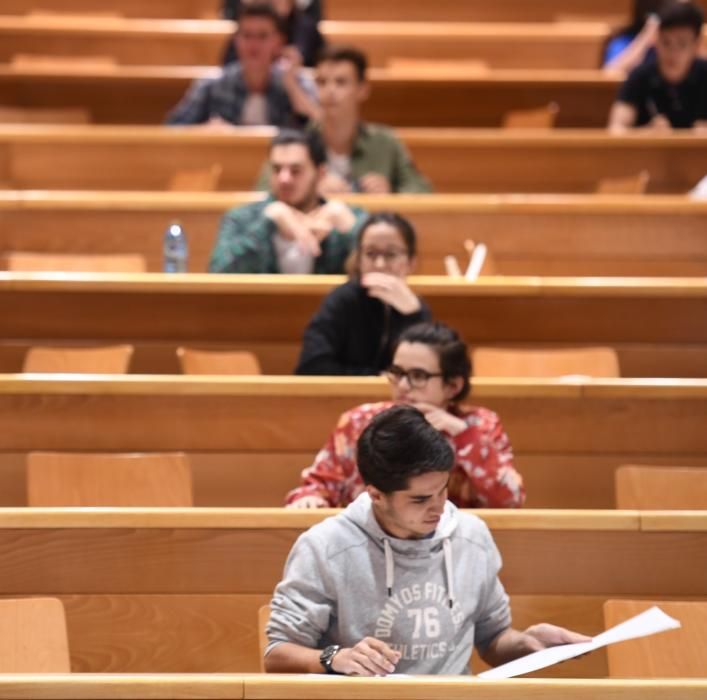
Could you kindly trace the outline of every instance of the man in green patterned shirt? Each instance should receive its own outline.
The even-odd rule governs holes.
[[[357,48],[348,46],[329,46],[320,53],[316,64],[315,77],[321,114],[318,123],[310,123],[310,129],[319,133],[325,145],[327,160],[327,172],[320,184],[320,193],[330,195],[352,192],[375,194],[402,193],[427,193],[431,191],[430,183],[419,171],[406,147],[391,128],[362,120],[362,106],[369,97],[371,86],[366,77],[368,61],[366,55]],[[266,164],[256,184],[256,189],[267,190],[269,171]]]
[[[363,210],[350,207],[339,201],[322,199],[317,192],[325,170],[325,151],[316,133],[284,130],[275,137],[270,147],[271,193],[265,200],[233,209],[226,213],[221,223],[216,244],[209,263],[209,272],[233,273],[340,274],[344,272],[344,265],[354,245],[358,229],[366,215]]]

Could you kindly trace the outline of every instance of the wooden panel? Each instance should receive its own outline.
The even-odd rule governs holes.
[[[299,483],[301,469],[312,463],[316,449],[303,452],[254,452],[190,453],[194,477],[195,505],[202,507],[280,507],[284,502],[285,494]],[[631,457],[624,454],[542,454],[525,452],[514,444],[515,465],[523,477],[527,493],[526,508],[608,509],[614,507],[614,470]],[[4,453],[0,454],[0,507],[26,506],[25,453]],[[640,458],[645,462],[657,465],[667,465],[671,460],[671,455],[656,456],[644,453]],[[680,459],[691,464],[707,466],[707,454],[683,454]]]
[[[74,700],[79,697],[99,700],[236,700],[245,696],[252,700],[359,700],[363,697],[373,700],[465,700],[471,694],[478,700],[514,700],[520,695],[538,700],[563,700],[569,696],[577,700],[594,700],[608,698],[615,700],[663,700],[667,697],[677,700],[702,700],[707,689],[707,682],[699,680],[656,680],[644,681],[608,679],[553,679],[539,680],[516,679],[483,684],[472,678],[446,677],[367,679],[349,679],[329,678],[325,683],[319,678],[297,676],[256,674],[244,676],[230,674],[192,675],[157,674],[105,676],[95,675],[59,674],[51,677],[10,677],[0,680],[0,699],[5,700]]]
[[[444,274],[443,256],[455,253],[464,268],[464,241],[469,237],[486,244],[491,250],[501,274],[525,275],[654,276],[707,276],[707,203],[666,196],[615,198],[603,198],[594,196],[420,195],[387,197],[347,196],[347,200],[368,210],[397,210],[412,221],[419,235],[418,273],[423,274]],[[185,194],[117,192],[52,192],[13,191],[0,193],[0,250],[27,250],[65,254],[139,254],[147,260],[149,272],[162,270],[161,239],[167,224],[173,219],[180,219],[190,240],[190,272],[205,271],[223,212],[231,207],[244,205],[260,195],[245,193]]]
[[[546,192],[592,193],[600,177],[626,175],[646,168],[651,174],[651,193],[685,193],[704,176],[707,137],[690,134],[613,137],[602,132],[568,131],[530,135],[499,130],[456,129],[444,131],[433,129],[399,129],[399,134],[411,151],[420,170],[428,176],[438,192]],[[173,173],[181,169],[199,169],[221,162],[223,169],[219,187],[227,191],[252,189],[274,131],[268,128],[237,128],[225,133],[208,133],[198,128],[24,126],[3,126],[0,131],[0,153],[6,153],[10,161],[4,165],[16,189],[68,189],[165,190]],[[185,195],[181,202],[194,201]]]
[[[258,672],[257,611],[269,602],[270,595],[227,594],[121,595],[92,595],[74,594],[59,597],[66,610],[72,672],[88,673],[253,673]],[[540,622],[548,622],[593,635],[604,630],[602,608],[605,596],[540,596],[512,595],[513,625],[520,630]],[[600,678],[607,675],[606,654],[601,652],[583,658],[574,663],[560,665],[534,675],[538,677],[579,677]],[[487,665],[475,655],[471,666],[476,673],[486,669]]]
[[[128,453],[113,455],[102,454],[31,452],[27,459],[27,494],[28,505],[38,507],[93,507],[97,506],[184,507],[193,506],[191,470],[188,457],[179,453],[134,454]]]
[[[41,275],[0,273],[0,305],[5,338],[38,343],[115,342],[187,344],[213,343],[257,351],[257,345],[291,345],[300,342],[301,333],[327,291],[342,281],[342,277],[263,275],[194,275],[186,279],[159,275],[65,276],[60,280]],[[683,376],[685,360],[707,345],[707,327],[699,321],[707,316],[707,284],[701,280],[673,279],[639,279],[605,280],[574,278],[487,278],[475,283],[457,282],[448,278],[411,278],[412,287],[427,300],[435,316],[454,327],[472,344],[533,346],[582,345],[632,346],[643,353],[643,371],[652,376]],[[632,376],[633,369],[619,356],[623,376]],[[279,300],[286,294],[290,296],[286,310]],[[239,323],[223,323],[226,318],[239,318]],[[260,361],[266,373],[268,363]]]
[[[672,510],[707,510],[707,469],[685,468],[675,466],[663,468],[623,465],[615,472],[616,502],[617,508],[626,508]]]
[[[86,673],[218,673],[257,672],[259,660],[255,611],[270,600],[270,595],[73,595],[61,597],[66,609],[71,655],[72,671]]]
[[[40,673],[67,673],[69,669],[69,651],[64,610],[60,601],[53,598],[38,598],[34,599],[12,599],[0,601],[0,674]]]
[[[333,19],[379,21],[499,21],[520,21],[541,22],[554,21],[559,18],[569,17],[579,20],[595,20],[610,17],[618,21],[626,21],[629,17],[631,5],[629,0],[539,0],[529,3],[524,0],[505,0],[501,3],[489,3],[482,0],[441,0],[433,6],[423,0],[412,2],[408,0],[389,0],[385,3],[363,5],[355,0],[327,0],[326,15]],[[138,0],[104,0],[101,4],[101,11],[132,17],[194,18],[219,16],[221,4],[220,0],[153,0],[148,4]],[[74,12],[97,13],[96,3],[91,0],[5,0],[0,10],[5,14],[22,14],[35,10],[50,10],[56,12]]]
[[[488,24],[437,22],[430,23],[390,22],[383,23],[323,21],[320,28],[329,43],[354,45],[366,52],[370,66],[384,66],[396,58],[451,60],[475,59],[493,68],[549,69],[560,66],[564,68],[594,69],[601,65],[602,48],[610,33],[610,26],[603,24]],[[210,65],[219,63],[226,44],[233,34],[233,23],[229,21],[186,22],[179,20],[110,19],[106,18],[84,19],[36,16],[32,17],[0,17],[0,61],[9,63],[15,55],[110,56],[122,65]],[[513,51],[508,51],[509,44],[513,44]]]
[[[643,601],[625,601],[611,600],[606,603],[604,610],[607,628],[646,610],[653,604],[658,606],[666,613],[681,623],[681,628],[648,638],[633,640],[624,644],[612,645],[608,650],[609,670],[612,677],[623,678],[637,677],[646,678],[707,678],[707,670],[704,663],[707,653],[707,602]]]
[[[370,700],[461,700],[472,696],[477,700],[514,700],[520,696],[541,700],[550,700],[555,692],[562,698],[571,697],[575,700],[594,700],[611,698],[617,700],[657,700],[667,698],[683,700],[701,699],[707,685],[705,681],[697,680],[623,681],[624,685],[617,685],[620,681],[597,680],[591,681],[573,679],[555,680],[513,679],[509,681],[479,682],[473,679],[462,679],[454,677],[418,677],[406,679],[358,679],[354,685],[347,679],[328,679],[325,683],[271,676],[254,676],[246,681],[246,697],[252,700],[357,700],[364,698]]]
[[[376,378],[234,378],[202,379],[165,377],[156,382],[140,376],[125,380],[69,381],[13,378],[2,381],[0,450],[10,452],[32,450],[107,451],[157,451],[289,453],[315,452],[321,447],[338,413],[366,400],[384,400],[389,396],[386,383]],[[632,455],[637,463],[642,455],[684,462],[682,455],[703,456],[707,451],[707,437],[703,430],[707,416],[707,398],[704,380],[666,382],[662,380],[575,384],[550,381],[526,382],[476,380],[472,402],[498,411],[519,454],[553,455]]]
[[[481,75],[464,75],[458,71],[397,75],[381,68],[373,68],[370,73],[372,95],[365,105],[364,116],[369,120],[396,126],[474,127],[499,127],[504,114],[510,110],[536,108],[553,101],[561,105],[557,126],[569,128],[596,128],[605,126],[618,85],[618,79],[599,70],[500,70]],[[194,79],[218,75],[214,69],[184,66],[174,67],[109,66],[104,68],[70,67],[42,68],[0,66],[0,102],[9,106],[55,108],[77,106],[88,108],[95,123],[118,124],[157,124],[162,122],[170,109],[176,105]]]
[[[262,509],[139,513],[114,510],[109,513],[44,512],[29,509],[0,512],[0,550],[4,572],[0,595],[27,594],[122,593],[228,593],[269,594],[279,579],[286,555],[302,528],[326,516],[327,512],[307,513]],[[592,511],[576,515],[561,511],[511,512],[478,511],[489,523],[503,558],[502,580],[511,594],[537,595],[704,596],[704,572],[707,566],[707,528],[704,514],[698,519],[692,516],[690,528],[659,532],[639,531],[637,520],[628,512],[612,514]],[[569,568],[563,552],[581,552]]]

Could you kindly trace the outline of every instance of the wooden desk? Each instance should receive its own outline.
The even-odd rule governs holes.
[[[368,210],[395,210],[412,220],[419,235],[417,272],[424,275],[445,275],[444,256],[454,252],[463,270],[467,258],[463,243],[468,237],[488,245],[501,275],[640,276],[707,276],[707,203],[669,196],[602,197],[595,195],[550,196],[476,195],[402,195],[373,197],[359,194],[345,199]],[[226,209],[245,204],[262,195],[239,193],[0,191],[0,250],[84,254],[142,254],[151,273],[162,270],[162,233],[172,219],[181,221],[187,232],[190,247],[189,270],[196,273],[206,270],[221,218]]]
[[[409,148],[420,170],[428,176],[438,192],[459,192],[502,193],[506,192],[593,193],[600,178],[626,176],[647,169],[651,176],[650,193],[686,193],[703,177],[707,156],[707,137],[690,134],[659,136],[637,133],[624,136],[610,136],[603,131],[560,131],[552,133],[511,133],[501,130],[471,130],[401,129],[398,133]],[[267,128],[236,128],[226,133],[207,133],[201,128],[62,126],[4,126],[0,128],[0,182],[10,189],[166,190],[170,177],[179,169],[207,167],[220,162],[224,168],[219,188],[229,191],[252,189],[275,131]]]
[[[88,451],[187,451],[194,465],[195,504],[199,506],[280,506],[287,492],[299,483],[300,470],[311,463],[343,411],[366,401],[388,400],[390,391],[384,379],[272,377],[246,378],[147,377],[143,376],[67,378],[10,375],[0,377],[0,506],[26,505],[24,455],[31,450]],[[516,465],[525,479],[529,507],[614,508],[614,470],[621,464],[707,465],[707,381],[626,380],[578,382],[475,379],[470,403],[494,409],[501,417],[513,445]]]
[[[568,697],[584,700],[611,698],[618,700],[696,700],[702,697],[707,687],[707,682],[700,680],[687,680],[541,679],[516,679],[486,683],[469,678],[419,677],[408,679],[331,679],[309,678],[301,676],[213,674],[207,677],[181,674],[157,674],[106,676],[90,674],[58,675],[49,678],[26,675],[22,676],[12,675],[0,680],[0,700],[15,700],[19,697],[37,700],[61,700],[83,696],[101,700],[237,700],[244,698],[251,700],[359,700],[362,695],[368,698],[381,697],[392,700],[403,695],[410,700],[430,700],[442,697],[451,700],[466,700],[471,693],[478,700],[514,700],[519,697],[532,697],[536,700],[564,700]]]
[[[335,276],[233,275],[121,275],[0,273],[0,317],[4,338],[0,347],[15,348],[15,358],[0,364],[7,371],[19,366],[19,355],[29,344],[133,342],[137,347],[134,371],[172,372],[174,345],[185,344],[250,348],[258,354],[266,374],[289,374],[295,363],[303,330],[326,293],[345,279]],[[489,277],[473,284],[440,277],[412,277],[412,288],[428,302],[435,317],[457,329],[471,345],[550,346],[602,344],[616,347],[623,375],[629,377],[707,377],[707,328],[702,321],[707,317],[707,280],[660,278],[516,278]],[[148,347],[153,358],[139,359]]]
[[[601,65],[602,48],[610,33],[608,24],[565,24],[420,22],[344,22],[327,20],[320,25],[328,43],[354,45],[365,51],[372,66],[384,67],[393,58],[480,61],[492,68],[552,69],[561,66],[565,69],[595,69]],[[68,56],[110,56],[123,65],[220,65],[225,45],[233,33],[233,22],[222,20],[203,21],[164,19],[87,18],[39,16],[21,17],[0,17],[0,61],[9,63],[15,54],[30,54]]]
[[[162,672],[244,672],[257,670],[256,610],[267,601],[282,572],[285,557],[298,534],[328,514],[324,512],[295,512],[272,509],[162,511],[109,509],[90,512],[54,510],[8,509],[0,510],[0,553],[3,563],[0,595],[58,595],[66,605],[73,670],[121,673]],[[671,524],[657,531],[643,529],[643,516],[635,512],[478,512],[491,528],[504,560],[501,576],[515,606],[514,623],[520,628],[543,619],[595,634],[602,629],[601,604],[608,597],[648,596],[691,598],[704,597],[707,562],[707,516],[703,514],[673,515]],[[607,671],[601,654],[556,667],[551,673],[601,678]]]
[[[380,67],[370,70],[372,96],[365,104],[364,115],[367,120],[397,126],[461,127],[498,127],[504,113],[514,109],[536,108],[555,100],[560,106],[558,126],[576,128],[604,128],[620,81],[598,70],[499,70],[477,75],[420,72],[398,75]],[[218,77],[218,69],[184,66],[169,67],[113,66],[84,67],[13,67],[5,64],[0,67],[0,104],[19,107],[82,107],[88,109],[96,123],[159,124],[182,97],[195,78]]]
[[[631,6],[630,0],[541,0],[529,3],[524,0],[506,0],[500,3],[489,3],[482,0],[441,0],[432,6],[423,1],[389,0],[384,3],[368,6],[352,0],[328,0],[326,7],[327,18],[335,19],[377,21],[406,20],[411,21],[520,21],[543,22],[554,21],[559,18],[573,18],[581,21],[612,18],[619,24],[628,20]],[[104,0],[98,9],[93,0],[5,0],[0,8],[2,14],[22,14],[38,9],[59,12],[89,13],[108,12],[131,17],[177,17],[190,18],[219,17],[222,0],[152,0],[149,4],[138,0]]]
[[[603,49],[612,31],[608,23],[449,22],[371,21],[356,22],[324,20],[319,27],[330,44],[355,45],[365,52],[371,66],[384,67],[395,59],[446,61],[477,61],[492,69],[575,69],[592,70],[601,67]],[[233,22],[225,20],[129,19],[123,17],[29,16],[0,16],[0,62],[10,63],[15,55],[106,56],[123,65],[220,65],[226,44],[235,31]]]

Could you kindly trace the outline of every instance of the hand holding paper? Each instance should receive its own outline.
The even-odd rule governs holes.
[[[680,622],[670,617],[657,607],[652,608],[598,635],[588,642],[550,647],[515,660],[480,674],[478,678],[488,680],[510,678],[532,672],[581,655],[614,643],[650,635],[681,627]]]

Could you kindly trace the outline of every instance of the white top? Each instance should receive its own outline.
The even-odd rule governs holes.
[[[314,270],[314,258],[312,254],[303,250],[294,240],[285,238],[278,233],[273,238],[274,247],[278,261],[278,265],[281,273],[286,274],[311,274]]]
[[[261,126],[267,124],[267,101],[265,95],[261,93],[251,93],[246,99],[242,108],[241,121],[241,125],[256,126]]]
[[[347,181],[351,181],[352,173],[351,159],[349,155],[335,153],[331,151],[327,151],[327,164],[330,171]]]

